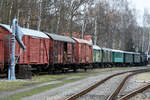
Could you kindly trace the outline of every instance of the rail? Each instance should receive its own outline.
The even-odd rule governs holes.
[[[123,74],[131,72],[134,72],[130,74],[123,79],[123,80],[116,89],[107,99],[108,100],[116,100],[116,98],[121,89],[125,83],[128,78],[134,75],[141,73],[150,71],[150,70],[146,69],[139,69],[141,70],[136,70],[123,72],[114,74],[109,76],[98,82],[93,85],[92,85],[89,87],[85,89],[84,89],[77,93],[71,96],[66,98],[65,100],[75,100],[80,97],[86,94],[97,87],[105,82],[113,77]],[[124,100],[123,98],[122,100]]]

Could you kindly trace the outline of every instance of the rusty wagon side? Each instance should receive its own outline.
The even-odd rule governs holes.
[[[66,71],[71,69],[75,71],[77,69],[75,65],[74,67],[75,61],[74,55],[75,41],[73,39],[67,36],[63,36],[54,34],[46,33],[49,36],[50,40],[50,63],[51,69],[49,70],[54,71]]]
[[[1,30],[0,32],[0,70],[1,72],[4,68],[4,43],[3,36],[1,34]]]
[[[76,51],[75,56],[75,61],[78,66],[81,66],[79,67],[84,69],[85,68],[86,70],[87,65],[89,68],[90,63],[91,65],[93,61],[92,58],[92,43],[89,41],[83,39],[73,38],[76,42],[75,47],[75,53]]]
[[[44,68],[45,69],[48,67],[44,65],[49,65],[49,43],[50,45],[49,37],[45,34],[42,32],[37,31],[29,29],[23,28],[22,27],[23,37],[23,41],[27,49],[24,53],[23,51],[17,42],[16,41],[16,46],[15,53],[17,65],[16,68],[18,69],[22,67],[23,66],[29,66],[37,69],[40,70]],[[2,70],[2,68],[6,68],[10,65],[11,47],[11,27],[9,25],[1,24],[0,25],[0,37],[3,38],[3,43],[4,45],[2,50],[4,50],[4,51],[3,55],[1,52],[0,57],[1,57],[0,60],[3,56],[4,59],[4,63],[3,66],[0,67]],[[1,38],[0,40],[2,40]]]

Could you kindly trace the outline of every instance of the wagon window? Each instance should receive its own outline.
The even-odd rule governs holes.
[[[116,57],[121,58],[122,56],[122,54],[118,52],[117,54],[116,52]]]

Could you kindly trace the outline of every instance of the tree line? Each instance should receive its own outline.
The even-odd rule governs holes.
[[[138,12],[135,8],[131,8],[129,3],[128,0],[0,0],[0,23],[8,24],[11,25],[12,19],[16,16],[19,22],[20,26],[41,31],[45,31],[51,33],[59,34],[67,32],[69,32],[72,37],[72,32],[78,32],[82,35],[81,36],[82,39],[85,33],[89,33],[92,37],[94,45],[95,44],[97,44],[102,47],[132,51],[145,52],[149,52],[150,40],[149,30],[150,22],[150,16],[147,10],[144,10],[143,22],[143,26],[139,26],[137,20]]]

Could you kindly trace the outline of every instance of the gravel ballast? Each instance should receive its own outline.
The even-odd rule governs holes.
[[[150,89],[148,89],[143,92],[138,94],[133,97],[132,97],[127,100],[150,100]]]
[[[117,71],[112,71],[100,73],[99,75],[95,76],[91,76],[85,79],[77,81],[72,83],[66,84],[60,87],[49,90],[35,95],[28,97],[23,98],[22,100],[61,100],[69,96],[82,90],[83,89],[84,89],[101,80],[113,74],[126,71],[138,69],[142,69],[140,68],[129,68],[131,69],[126,69],[125,71],[125,69]],[[113,84],[112,85],[113,87]]]
[[[116,76],[107,81],[103,84],[99,86],[87,94],[78,99],[79,100],[106,100],[109,96],[110,95],[111,95],[121,82],[127,75],[132,74],[130,73],[126,73],[118,76]]]
[[[139,74],[129,79],[122,92],[122,95],[124,95],[131,92],[132,91],[139,88],[140,87],[144,85],[145,85],[150,82],[150,76],[149,78],[150,74],[149,72],[147,73],[145,73]],[[148,89],[147,89],[141,93],[139,93],[136,95],[130,98],[129,100],[150,100],[150,88]]]

